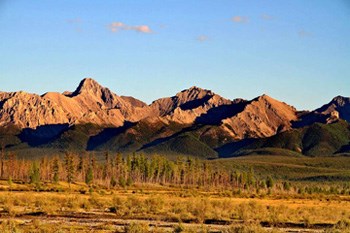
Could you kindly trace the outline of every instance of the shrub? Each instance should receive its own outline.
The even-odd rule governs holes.
[[[117,196],[113,196],[112,201],[112,207],[111,205],[110,210],[113,214],[114,213],[119,216],[123,216],[127,214],[127,208],[125,204],[125,200]]]
[[[11,220],[7,220],[3,221],[0,225],[0,232],[5,233],[19,233],[23,231],[20,231],[18,227],[16,222]]]
[[[247,203],[241,203],[238,207],[238,212],[237,210],[238,218],[241,220],[246,223],[250,223],[255,221],[259,221],[263,218],[265,214],[265,210],[259,205],[254,201],[251,201]]]
[[[225,233],[259,233],[278,232],[282,232],[274,229],[270,230],[265,230],[261,225],[257,224],[248,224],[246,225],[236,226],[232,226],[222,232]]]
[[[173,233],[180,233],[185,231],[185,226],[184,228],[183,224],[179,223],[178,225],[174,227]]]
[[[157,196],[153,196],[145,200],[145,204],[147,207],[149,212],[154,214],[158,213],[162,211],[164,206],[164,201],[161,197]]]
[[[124,228],[124,232],[127,233],[145,233],[149,232],[149,225],[146,223],[138,223],[132,222],[134,223],[131,223],[127,226]]]

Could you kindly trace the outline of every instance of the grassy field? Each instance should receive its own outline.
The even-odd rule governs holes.
[[[214,163],[220,164],[226,168],[229,168],[241,170],[248,170],[253,168],[256,174],[263,177],[269,175],[271,175],[277,179],[295,181],[330,181],[334,182],[339,181],[350,182],[350,157],[335,156],[333,157],[317,157],[295,156],[256,155],[252,155],[250,156],[244,156],[233,158],[214,160]]]
[[[297,232],[302,229],[307,229],[311,232],[350,232],[350,196],[330,195],[291,195],[271,194],[260,197],[248,197],[228,191],[210,191],[167,187],[155,185],[151,186],[137,185],[127,189],[117,189],[111,190],[101,189],[89,190],[85,184],[72,184],[70,188],[67,183],[62,182],[55,185],[46,183],[46,189],[39,192],[34,191],[32,186],[25,184],[9,184],[3,180],[0,184],[0,215],[0,232],[7,232]]]
[[[61,180],[57,183],[45,180],[31,184],[22,180],[0,180],[0,232],[189,232],[220,232],[224,233],[239,232],[350,232],[350,194],[349,190],[350,174],[350,157],[320,157],[314,158],[299,156],[270,156],[255,155],[209,161],[213,166],[227,170],[234,170],[240,172],[254,170],[257,179],[272,176],[275,183],[271,188],[260,188],[256,186],[239,187],[227,186],[195,186],[154,183],[134,183],[126,187],[117,186],[110,188],[97,182],[89,185],[77,181],[69,184]],[[284,187],[287,181],[290,187]]]

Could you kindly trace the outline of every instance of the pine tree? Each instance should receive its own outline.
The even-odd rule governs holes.
[[[105,163],[103,167],[103,180],[106,180],[109,173],[109,166],[110,168],[109,164],[110,166],[109,161],[109,154],[107,150],[105,153]]]
[[[90,186],[92,183],[94,178],[92,166],[90,165],[86,174],[85,181],[86,184]]]
[[[133,179],[129,176],[126,182],[126,186],[132,186],[133,184]]]
[[[59,161],[57,157],[55,158],[54,158],[52,167],[53,173],[53,181],[54,183],[58,183],[59,181]]]
[[[13,177],[9,176],[8,181],[8,185],[11,187],[13,184],[12,178]]]
[[[80,173],[83,171],[84,167],[84,161],[83,154],[80,154],[79,156],[79,160],[77,168],[77,172]]]
[[[65,160],[65,167],[67,179],[67,182],[69,183],[69,187],[72,182],[73,182],[74,176],[74,170],[75,172],[74,163],[74,158],[72,153],[66,152],[64,160]]]
[[[8,176],[14,177],[14,172],[17,170],[15,166],[16,162],[16,155],[14,153],[10,152],[8,155],[8,170],[7,168],[8,172]]]
[[[110,186],[113,187],[115,187],[117,184],[117,182],[114,175],[112,175],[110,182]]]
[[[38,165],[37,162],[33,162],[30,170],[29,176],[30,180],[30,184],[33,184],[38,185],[40,182],[40,170]]]
[[[284,183],[283,181],[283,189],[286,191],[290,191],[291,187],[291,184],[289,182],[285,181]]]
[[[126,185],[126,181],[124,177],[122,176],[120,176],[119,181],[119,186],[123,187],[123,189]]]
[[[254,175],[254,171],[252,167],[251,166],[250,170],[247,175],[247,182],[248,186],[255,186],[256,181]]]
[[[266,182],[267,189],[268,188],[273,188],[274,184],[274,181],[271,176],[268,176]]]
[[[0,178],[4,178],[4,170],[5,156],[4,145],[2,145],[0,159],[1,160],[0,171],[1,175],[0,173]]]

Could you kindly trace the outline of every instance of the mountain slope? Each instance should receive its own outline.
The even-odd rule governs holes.
[[[232,137],[238,140],[246,138],[255,138],[268,137],[274,135],[279,132],[285,131],[291,129],[291,122],[297,119],[296,109],[282,102],[280,102],[266,95],[262,95],[246,104],[242,112],[239,113],[230,118],[224,119],[222,122],[222,127],[231,133]]]
[[[211,109],[221,106],[227,106],[232,104],[233,102],[218,95],[209,90],[202,89],[194,86],[188,89],[182,91],[178,93],[172,97],[164,98],[154,101],[150,106],[155,113],[160,116],[172,121],[185,124],[191,124],[195,123],[196,119],[202,115],[207,113]]]
[[[154,146],[146,148],[140,151],[147,153],[158,153],[168,155],[190,155],[199,157],[204,158],[217,158],[217,152],[211,148],[206,144],[202,142],[191,134],[186,133],[177,136],[166,141],[160,143]]]
[[[171,97],[158,99],[149,105],[130,96],[119,96],[89,77],[82,80],[74,92],[59,93],[51,92],[40,95],[23,92],[0,92],[0,147],[10,150],[25,152],[33,148],[51,152],[68,150],[81,151],[87,150],[91,151],[136,152],[193,155],[209,158],[220,156],[234,156],[252,153],[260,153],[293,155],[302,154],[310,156],[329,155],[350,152],[349,126],[347,122],[350,120],[350,98],[337,96],[329,103],[313,111],[297,111],[294,107],[265,95],[260,96],[250,101],[240,99],[228,100],[211,91],[194,86],[184,90]]]
[[[103,87],[92,79],[88,78],[82,80],[77,89],[73,93],[69,93],[64,95],[58,94],[46,93],[43,97],[63,106],[66,114],[72,118],[71,123],[78,124],[83,124],[90,123],[102,125],[122,126],[125,121],[137,121],[146,116],[151,112],[148,106],[133,105],[129,100],[121,97],[112,92],[107,88]],[[142,102],[135,99],[134,102]]]
[[[62,124],[69,123],[69,119],[60,105],[57,104],[36,94],[31,94],[20,91],[22,92],[4,93],[0,93],[0,126],[15,125],[21,128],[34,128],[41,125],[58,124]]]
[[[277,148],[284,149],[309,156],[326,156],[341,153],[349,152],[349,148],[347,147],[350,143],[350,125],[346,122],[341,120],[335,123],[329,124],[316,123],[310,126],[307,126],[303,128],[293,129],[267,138],[251,139],[240,141],[225,145],[222,147],[217,149],[220,155],[226,157],[257,153],[263,149],[264,149],[266,154],[272,153]]]
[[[339,117],[340,118],[349,122],[350,122],[350,98],[342,97],[343,96],[338,96],[334,98],[333,97],[332,101],[325,105],[324,105],[320,108],[315,110],[314,112],[326,115],[331,115],[332,113],[338,115]]]
[[[64,124],[83,124],[90,123],[102,125],[122,126],[126,120],[134,122],[146,117],[152,113],[151,109],[146,105],[142,105],[141,101],[122,98],[112,92],[107,88],[103,87],[90,78],[83,79],[77,88],[73,93],[67,92],[63,94],[50,92],[41,96],[24,92],[0,93],[0,126],[15,125],[21,128],[37,128],[38,126]]]
[[[303,112],[299,112],[299,119],[293,123],[293,127],[297,127],[296,128],[305,126],[310,125],[314,123],[323,123],[325,124],[335,122],[341,119],[345,120],[350,123],[350,98],[342,97],[343,96],[338,96],[333,98],[330,102],[315,110],[310,112],[305,111]]]

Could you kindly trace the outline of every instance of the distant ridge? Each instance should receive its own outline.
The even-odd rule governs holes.
[[[171,97],[162,98],[154,101],[149,105],[131,96],[119,96],[89,77],[81,81],[76,90],[62,93],[48,92],[41,96],[24,92],[0,92],[0,145],[6,149],[16,151],[20,153],[37,148],[53,151],[75,150],[80,151],[86,150],[155,153],[191,155],[213,158],[219,156],[230,156],[239,155],[269,146],[273,148],[282,148],[302,154],[315,156],[319,153],[327,154],[342,153],[347,153],[350,143],[349,129],[350,113],[350,98],[339,96],[335,97],[328,103],[313,111],[297,111],[294,107],[265,95],[259,96],[250,101],[238,98],[233,100],[227,99],[211,91],[194,86],[184,90]],[[327,143],[332,138],[338,138],[337,142],[331,145]],[[296,144],[289,143],[294,140]],[[251,143],[242,143],[247,141]]]

